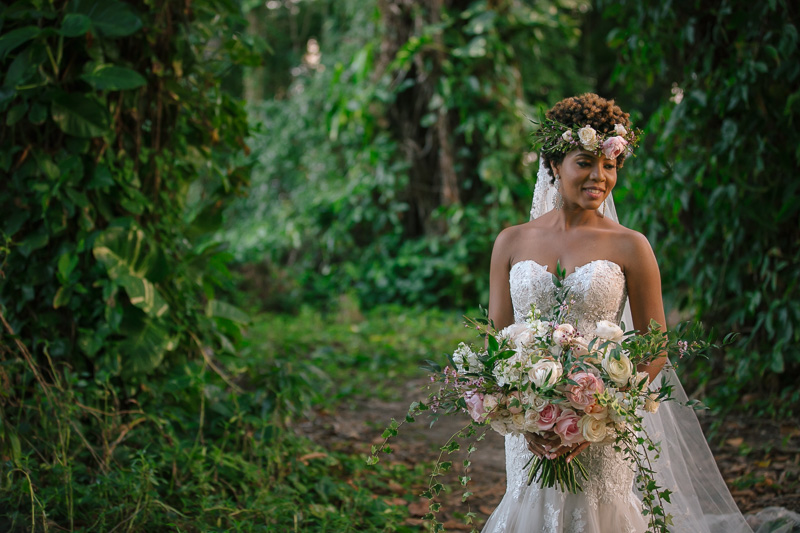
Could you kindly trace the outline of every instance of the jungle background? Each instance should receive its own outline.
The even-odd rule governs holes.
[[[724,476],[744,513],[775,505],[799,511],[800,227],[800,62],[797,3],[787,1],[479,0],[26,0],[0,5],[0,457],[0,531],[419,531],[428,505],[419,499],[438,440],[418,428],[388,459],[368,468],[364,459],[390,417],[402,417],[426,376],[417,366],[426,359],[442,359],[460,340],[474,340],[460,322],[488,301],[489,254],[500,229],[526,220],[538,162],[528,143],[533,118],[565,96],[591,91],[616,100],[645,132],[642,146],[621,172],[614,196],[624,224],[647,234],[659,260],[670,322],[688,318],[739,337],[727,350],[680,368],[687,390],[711,408],[700,415]],[[502,494],[502,454],[490,453],[472,474],[477,499],[468,510],[456,493],[442,508],[448,529],[467,529],[470,509],[479,525]]]

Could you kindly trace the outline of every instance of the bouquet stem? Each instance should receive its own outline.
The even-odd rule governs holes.
[[[569,464],[563,456],[555,459],[551,459],[541,458],[534,455],[528,462],[525,467],[529,465],[527,485],[531,485],[536,480],[542,487],[549,488],[559,486],[560,490],[575,494],[581,491],[582,487],[575,472],[576,467],[583,479],[588,479],[588,474],[585,468],[577,457],[573,458]]]

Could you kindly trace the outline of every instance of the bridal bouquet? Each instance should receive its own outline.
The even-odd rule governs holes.
[[[413,403],[405,420],[411,423],[419,412],[429,409],[437,415],[467,412],[472,419],[462,436],[474,435],[478,426],[487,426],[501,434],[536,435],[554,445],[569,447],[586,443],[590,446],[612,446],[634,464],[645,510],[649,514],[652,531],[665,531],[670,518],[663,513],[663,501],[669,501],[669,491],[656,486],[650,462],[659,449],[647,436],[643,423],[645,412],[655,412],[661,402],[671,399],[671,386],[650,384],[648,373],[636,370],[663,357],[673,356],[677,359],[704,354],[715,345],[698,339],[697,331],[683,324],[668,335],[654,322],[646,333],[635,335],[608,321],[597,321],[593,340],[588,340],[569,317],[571,302],[568,289],[561,283],[564,273],[560,269],[554,277],[557,305],[547,314],[533,307],[524,321],[497,331],[487,318],[468,320],[468,324],[479,331],[485,342],[478,348],[461,343],[449,357],[449,365],[443,368],[430,360],[426,368],[432,371],[431,381],[440,385],[427,401]],[[578,456],[570,457],[564,455],[551,459],[534,455],[528,463],[528,484],[536,481],[545,487],[556,487],[574,493],[581,491],[581,480],[589,477]],[[422,495],[432,499],[444,487],[434,480],[451,466],[440,457],[431,476],[431,487]],[[369,463],[376,463],[379,451],[391,452],[385,441],[396,435],[399,424],[394,420],[384,433],[384,445],[373,447]],[[442,447],[443,453],[456,450],[460,446],[452,439]],[[460,477],[463,486],[470,479],[466,474]],[[439,505],[431,503],[432,518]]]

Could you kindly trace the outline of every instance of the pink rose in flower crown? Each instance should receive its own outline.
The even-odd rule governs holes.
[[[572,406],[587,413],[588,408],[596,403],[595,393],[600,393],[604,391],[604,386],[602,380],[592,373],[581,371],[568,375],[568,380],[576,383],[576,385],[571,384],[567,386],[566,393],[567,398]]]
[[[555,404],[549,404],[540,411],[539,418],[536,422],[536,424],[539,430],[543,431],[552,429],[558,418],[561,413],[561,409]]]
[[[468,412],[474,421],[479,422],[485,421],[486,413],[484,406],[484,398],[483,394],[469,391],[464,394],[464,398],[466,403]]]
[[[602,147],[603,154],[609,159],[613,160],[623,153],[628,143],[623,137],[619,136],[609,137],[603,144]]]
[[[585,440],[578,424],[582,416],[580,416],[570,409],[565,409],[559,416],[555,424],[554,429],[555,433],[559,435],[564,445],[570,445],[579,443]]]

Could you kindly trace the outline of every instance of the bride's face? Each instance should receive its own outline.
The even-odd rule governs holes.
[[[566,155],[560,165],[553,164],[553,172],[559,174],[561,182],[560,189],[565,207],[569,206],[591,210],[597,210],[611,192],[617,181],[617,168],[616,161],[607,158],[603,155],[598,156],[586,151],[576,149]]]

